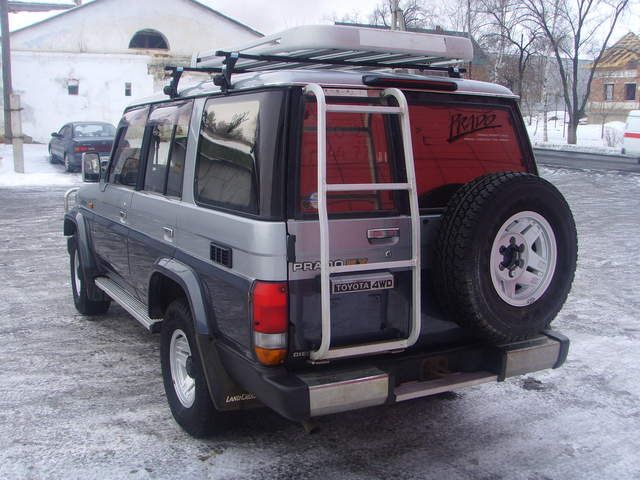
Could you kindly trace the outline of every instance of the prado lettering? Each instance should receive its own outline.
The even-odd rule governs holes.
[[[496,114],[489,112],[484,113],[474,113],[470,115],[458,114],[452,115],[450,119],[449,137],[447,142],[451,143],[463,137],[472,133],[487,129],[499,128],[502,126],[495,123],[497,118]]]

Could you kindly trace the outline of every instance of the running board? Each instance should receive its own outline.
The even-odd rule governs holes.
[[[126,291],[115,282],[107,277],[98,277],[94,280],[97,287],[103,291],[129,313],[144,327],[152,333],[159,333],[162,321],[159,319],[151,319],[147,313],[147,307],[136,298]]]
[[[442,378],[432,380],[409,382],[402,384],[395,388],[394,392],[397,402],[433,395],[454,390],[459,388],[472,386],[490,382],[496,382],[498,379],[498,375],[485,371],[465,373],[461,372],[448,374]]]

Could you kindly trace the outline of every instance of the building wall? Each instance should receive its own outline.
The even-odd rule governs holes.
[[[597,70],[592,83],[591,93],[589,98],[588,113],[590,123],[615,120],[624,121],[630,110],[640,109],[640,69],[636,68],[634,69],[617,69]],[[636,90],[635,100],[629,100],[625,99],[625,84],[636,84]],[[605,84],[609,84],[613,85],[613,99],[605,99]]]
[[[33,52],[13,52],[12,60],[14,92],[21,95],[23,132],[38,142],[48,142],[51,132],[56,131],[65,123],[72,121],[82,121],[87,120],[106,121],[117,124],[125,107],[137,98],[149,96],[154,93],[154,77],[149,71],[150,57],[141,55],[96,54],[72,54]],[[70,80],[76,80],[78,84],[78,95],[69,95],[68,86]],[[125,82],[131,82],[132,96],[125,96]]]
[[[96,0],[79,8],[67,11],[42,23],[11,33],[12,50],[50,51],[86,53],[132,53],[127,47],[133,35],[140,30],[152,28],[163,34],[169,43],[168,55],[191,56],[195,51],[206,50],[245,43],[260,37],[259,34],[188,0]]]
[[[13,91],[21,96],[23,133],[40,142],[48,141],[51,132],[56,131],[65,123],[72,121],[95,120],[117,123],[125,106],[136,99],[160,92],[164,84],[164,65],[188,65],[194,52],[241,44],[260,38],[260,34],[189,0],[96,0],[79,8],[73,9],[11,34]],[[156,29],[166,38],[170,50],[151,50],[129,49],[129,42],[135,33],[144,29]],[[68,95],[68,84],[77,81],[79,85],[78,95]],[[125,85],[131,82],[132,96],[125,96]]]

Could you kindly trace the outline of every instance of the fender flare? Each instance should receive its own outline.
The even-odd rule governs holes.
[[[229,375],[223,365],[218,349],[218,340],[214,334],[215,330],[215,321],[212,309],[208,309],[205,300],[205,293],[195,271],[187,265],[173,258],[161,258],[155,262],[151,278],[157,273],[163,275],[177,283],[184,291],[190,306],[194,323],[195,339],[198,349],[210,395],[214,404],[218,410],[239,410],[258,407],[262,404],[251,394],[238,385]],[[151,305],[151,288],[149,294],[149,305]]]
[[[213,335],[213,329],[209,321],[210,316],[204,298],[203,290],[200,282],[194,270],[187,265],[175,259],[169,258],[161,258],[156,261],[150,278],[156,273],[164,275],[177,283],[182,288],[185,293],[190,306],[194,322],[194,328],[197,334],[202,335]],[[149,293],[149,305],[151,305],[151,297],[152,293],[150,288]]]

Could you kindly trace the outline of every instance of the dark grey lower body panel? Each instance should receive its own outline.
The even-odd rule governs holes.
[[[416,351],[390,356],[355,360],[291,372],[282,367],[278,368],[261,367],[228,348],[220,350],[222,362],[229,375],[242,387],[255,394],[260,401],[291,420],[300,421],[316,416],[408,400],[488,382],[501,381],[508,377],[561,366],[567,355],[569,340],[559,333],[550,331],[534,339],[503,345],[478,344],[437,351],[424,352]]]

